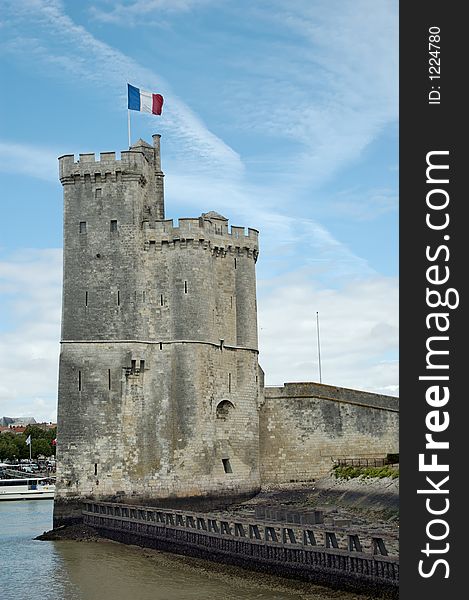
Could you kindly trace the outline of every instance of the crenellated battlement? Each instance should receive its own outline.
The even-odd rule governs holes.
[[[95,181],[97,177],[103,178],[109,175],[112,182],[116,180],[116,174],[145,175],[150,170],[162,178],[160,155],[160,135],[156,133],[153,137],[154,146],[152,146],[143,140],[139,140],[127,150],[120,153],[120,158],[116,158],[116,152],[101,152],[97,161],[95,153],[81,153],[77,160],[73,154],[59,156],[59,177],[62,184],[81,182],[88,179]]]
[[[95,154],[91,153],[84,154],[80,154],[77,161],[73,155],[65,155],[59,158],[59,177],[62,184],[81,182],[88,177],[93,181],[110,175],[112,181],[115,181],[117,173],[124,174],[133,174],[144,175],[147,169],[151,169],[154,167],[143,152],[137,152],[133,150],[121,152],[121,159],[116,159],[116,152],[104,152],[100,154],[100,159],[96,160]]]
[[[257,254],[259,232],[255,229],[236,226],[228,226],[228,220],[223,217],[209,218],[203,215],[198,218],[180,218],[175,225],[173,220],[143,221],[143,227],[147,244],[154,242],[159,244],[179,242],[192,240],[196,242],[204,241],[214,248],[247,248]]]

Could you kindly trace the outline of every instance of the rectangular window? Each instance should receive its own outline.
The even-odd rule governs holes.
[[[79,232],[82,234],[87,232],[87,222],[85,221],[81,221],[79,224]]]
[[[131,373],[134,374],[135,374],[136,368],[136,360],[131,360]]]
[[[224,458],[226,459],[222,459],[222,461],[225,473],[233,473],[229,458]]]
[[[118,228],[117,224],[117,220],[111,220],[110,223],[110,231],[113,232],[117,232]]]
[[[163,346],[161,341],[159,344],[160,350],[162,350]]]
[[[184,293],[188,294],[187,293],[188,290],[187,285],[187,281],[184,281]]]
[[[80,369],[78,372],[78,390],[81,391],[82,391],[82,373]]]
[[[140,360],[140,371],[143,372],[144,370],[145,365],[145,361],[144,360]]]
[[[97,476],[98,474],[98,465],[96,462],[94,465],[94,475]]]
[[[102,194],[102,188],[96,188],[95,191],[95,198],[97,199],[101,198]]]

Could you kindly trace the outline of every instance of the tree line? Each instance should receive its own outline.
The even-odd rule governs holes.
[[[48,429],[43,429],[36,425],[28,425],[23,433],[19,434],[8,431],[0,434],[0,460],[7,460],[24,459],[29,458],[30,454],[29,445],[25,443],[29,435],[31,437],[31,456],[36,459],[40,455],[47,457],[55,456],[56,446],[52,443],[56,438],[57,432],[56,428]]]

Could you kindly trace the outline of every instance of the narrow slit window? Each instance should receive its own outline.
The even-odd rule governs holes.
[[[111,390],[111,369],[108,369],[108,389]]]
[[[233,308],[233,298],[231,295],[230,300],[230,308]]]
[[[160,298],[160,303],[162,307],[164,303],[164,301],[163,296],[161,293]]]
[[[142,301],[144,302],[146,301],[145,292],[144,290],[142,293]]]
[[[222,461],[225,474],[226,473],[233,473],[229,458],[222,459]]]
[[[117,291],[117,305],[120,306],[120,291]]]
[[[117,220],[111,220],[110,223],[110,231],[113,232],[117,232],[118,228]]]
[[[87,232],[87,222],[85,221],[81,221],[79,224],[79,232],[82,234]]]
[[[228,382],[229,393],[230,391],[231,393],[231,373],[229,373]]]
[[[163,346],[162,342],[160,342],[159,345],[160,350],[162,350]]]
[[[237,260],[235,257],[234,262],[234,267],[236,270],[237,266]]]
[[[88,306],[88,291],[86,291],[85,294],[85,306]]]
[[[80,369],[78,372],[78,390],[81,391],[82,391],[82,373]]]
[[[184,292],[186,295],[188,290],[187,285],[187,281],[184,281]]]
[[[144,360],[140,360],[140,372],[143,372],[145,367],[145,362]]]
[[[94,465],[94,475],[97,476],[98,474],[98,465],[96,462]]]
[[[134,374],[136,370],[136,360],[131,360],[131,373]]]

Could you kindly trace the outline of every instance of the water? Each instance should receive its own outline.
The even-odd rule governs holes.
[[[110,542],[38,541],[32,539],[44,531],[51,529],[53,502],[48,500],[0,501],[0,600],[7,600],[179,600],[364,600],[364,597],[305,584],[284,582],[258,573],[250,573],[212,565],[211,563]]]

